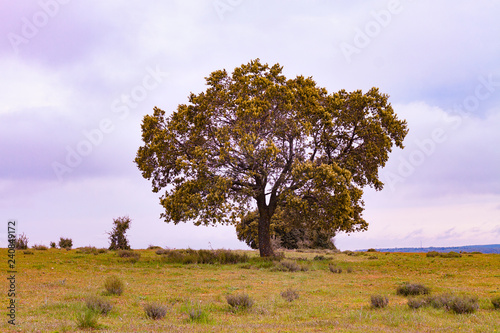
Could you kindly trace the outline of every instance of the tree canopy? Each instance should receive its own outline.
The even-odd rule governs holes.
[[[165,191],[160,200],[165,210],[161,216],[167,222],[175,223],[193,221],[196,225],[235,224],[246,214],[257,208],[259,213],[258,232],[260,256],[273,256],[270,240],[270,220],[279,207],[289,224],[307,223],[311,229],[350,232],[364,230],[369,226],[363,218],[362,188],[369,185],[380,191],[384,185],[378,178],[379,167],[383,167],[393,146],[403,148],[403,141],[408,131],[406,121],[398,119],[386,95],[373,88],[364,94],[360,90],[348,93],[344,90],[330,94],[310,77],[299,76],[288,80],[282,73],[282,67],[278,64],[270,66],[257,59],[234,69],[230,76],[225,70],[214,71],[206,80],[208,88],[199,94],[190,93],[188,104],[180,104],[170,116],[155,106],[153,114],[144,116],[142,127],[142,138],[145,144],[139,148],[135,161],[145,178],[151,180],[154,192]]]

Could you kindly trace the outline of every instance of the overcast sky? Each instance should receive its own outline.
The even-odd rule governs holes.
[[[151,244],[179,248],[247,248],[236,238],[234,227],[196,227],[189,223],[177,225],[164,223],[159,218],[162,209],[149,181],[143,178],[133,161],[141,140],[140,125],[143,117],[157,106],[170,113],[181,103],[186,103],[189,92],[199,93],[205,89],[205,79],[212,71],[224,68],[229,71],[256,58],[268,64],[281,63],[288,78],[298,75],[310,76],[329,91],[367,89],[375,86],[388,95],[398,117],[407,120],[410,131],[405,141],[406,149],[393,151],[387,166],[379,172],[386,187],[381,191],[365,189],[365,217],[370,224],[367,232],[336,236],[336,244],[341,250],[380,247],[446,246],[500,243],[500,20],[500,2],[485,0],[409,1],[328,1],[211,0],[203,1],[98,1],[40,0],[36,1],[2,1],[0,15],[0,218],[4,222],[0,240],[6,245],[7,219],[17,219],[19,232],[24,232],[32,244],[48,244],[62,237],[71,237],[75,246],[107,246],[113,218],[129,214],[133,222],[128,234],[132,247],[143,248]]]

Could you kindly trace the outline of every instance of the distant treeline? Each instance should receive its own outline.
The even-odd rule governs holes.
[[[387,248],[375,249],[379,252],[409,252],[411,253],[420,252],[420,253],[432,251],[443,252],[448,252],[452,251],[457,252],[471,252],[492,253],[500,253],[500,244],[492,244],[490,245],[474,245],[454,247],[437,247],[415,248]],[[365,250],[357,250],[360,251],[367,251]]]

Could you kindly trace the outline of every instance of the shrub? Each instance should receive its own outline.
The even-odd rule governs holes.
[[[313,260],[320,261],[327,260],[327,258],[322,255],[316,255],[313,259]]]
[[[371,248],[366,251],[367,252],[377,252],[377,250],[373,248]]]
[[[420,284],[404,283],[404,284],[398,287],[397,290],[397,294],[400,295],[406,296],[413,295],[420,295],[429,294],[429,288],[425,287],[425,286]]]
[[[96,312],[101,314],[106,315],[111,311],[112,307],[111,303],[106,300],[103,299],[96,296],[92,296],[87,298],[85,302],[87,307],[88,308]]]
[[[440,253],[436,251],[431,251],[427,252],[426,256],[429,257],[436,257],[440,255]]]
[[[33,245],[33,247],[31,247],[35,250],[48,250],[48,247],[44,245]]]
[[[50,242],[50,247],[52,248],[56,248],[57,246],[55,242]]]
[[[289,260],[285,260],[281,262],[280,262],[278,266],[276,266],[276,270],[281,271],[288,271],[292,272],[303,271],[307,271],[308,269],[306,266],[300,265],[295,262],[296,261]]]
[[[77,252],[81,253],[98,255],[98,254],[107,252],[107,249],[103,248],[98,249],[95,247],[91,246],[88,246],[84,247],[80,247]]]
[[[68,250],[72,248],[73,242],[72,244],[72,239],[68,238],[65,238],[61,237],[59,242],[59,246],[61,249],[63,248]]]
[[[77,315],[76,319],[77,327],[82,329],[91,328],[97,328],[99,327],[98,322],[98,317],[97,313],[92,310],[87,308],[84,312]]]
[[[164,318],[167,312],[167,307],[157,303],[148,303],[144,305],[144,309],[146,316],[146,317],[151,319],[156,320]]]
[[[227,302],[231,307],[234,310],[244,310],[252,307],[253,303],[253,300],[246,294],[239,294],[237,295],[227,295],[226,298]]]
[[[427,299],[423,298],[409,298],[407,302],[408,306],[413,309],[417,309],[421,307],[429,305]]]
[[[371,306],[374,308],[383,308],[387,306],[389,302],[388,298],[386,296],[378,295],[372,295],[371,298]]]
[[[378,257],[376,256],[369,256],[368,259],[371,260],[378,259]]]
[[[351,267],[347,267],[346,271],[348,272],[346,273],[352,273],[353,272],[353,268]]]
[[[117,253],[118,256],[122,258],[135,258],[139,259],[141,256],[142,255],[138,252],[137,252],[130,250],[119,250]]]
[[[452,251],[451,252],[445,253],[440,254],[441,257],[446,258],[460,258],[462,255],[459,253]]]
[[[29,255],[31,254],[32,256],[34,253],[34,252],[30,250],[24,250],[23,253]]]
[[[336,273],[338,274],[342,273],[342,268],[336,266],[330,265],[329,264],[329,269],[332,273]]]
[[[285,291],[280,293],[283,298],[289,302],[291,302],[299,298],[299,295],[297,291],[293,289],[290,288]]]
[[[500,297],[495,297],[497,298],[492,298],[491,301],[493,305],[494,309],[500,309]]]
[[[124,285],[123,281],[118,278],[119,277],[113,275],[113,276],[108,277],[105,281],[104,286],[108,295],[120,295],[123,293],[124,289]]]
[[[17,236],[15,242],[15,248],[21,250],[27,250],[28,248],[28,241],[29,241],[26,235],[24,233],[22,234]]]
[[[109,250],[129,250],[130,248],[128,241],[125,235],[126,231],[130,228],[131,221],[128,216],[122,216],[124,217],[119,217],[113,220],[114,227],[113,227],[112,231],[108,233],[110,242]]]
[[[147,249],[149,250],[153,250],[160,249],[162,248],[160,246],[150,245],[149,245]]]
[[[433,307],[436,308],[443,308],[447,307],[448,304],[452,302],[453,296],[449,294],[442,294],[436,296],[427,298],[427,303]]]
[[[451,302],[447,304],[447,309],[448,309],[458,314],[472,313],[476,311],[479,307],[478,303],[477,298],[473,297],[463,296],[457,296],[453,298]]]
[[[156,254],[163,256],[163,260],[170,263],[195,264],[234,264],[248,261],[249,257],[245,254],[240,254],[234,251],[226,250],[194,250],[190,249],[184,250],[171,250],[157,249]]]

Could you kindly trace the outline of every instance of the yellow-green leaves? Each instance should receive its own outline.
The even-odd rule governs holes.
[[[161,109],[155,107],[153,115],[144,116],[142,130],[144,145],[140,147],[135,160],[144,177],[152,181],[154,191],[165,190],[161,202],[165,210],[164,219],[175,223],[191,220],[198,224],[234,223],[258,203],[262,236],[269,238],[270,219],[279,210],[290,224],[297,222],[325,230],[342,230],[347,232],[366,229],[367,223],[363,219],[362,187],[369,185],[381,190],[383,185],[378,178],[378,168],[384,166],[393,145],[400,147],[408,130],[406,122],[398,119],[386,95],[373,88],[364,94],[360,90],[349,93],[344,90],[330,94],[310,77],[299,76],[293,79],[286,79],[279,64],[268,66],[257,59],[237,68],[230,74],[223,70],[216,71],[206,78],[208,89],[200,94],[189,94],[189,104],[182,104],[169,116]]]

